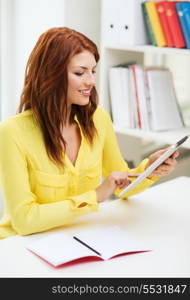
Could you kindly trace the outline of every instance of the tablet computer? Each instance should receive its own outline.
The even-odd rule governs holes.
[[[120,197],[122,196],[131,189],[138,184],[145,178],[147,177],[160,165],[176,151],[189,137],[190,136],[186,136],[181,139],[175,144],[174,144],[165,152],[156,160],[140,175],[136,179],[120,192],[118,196]]]

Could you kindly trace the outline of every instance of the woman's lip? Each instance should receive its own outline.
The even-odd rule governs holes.
[[[91,94],[90,93],[86,94],[80,93],[81,95],[85,97],[89,97]]]
[[[87,92],[91,92],[91,89],[83,89],[79,90],[79,92],[84,92],[82,91],[86,92],[89,91]]]
[[[86,90],[80,91],[82,90],[79,90],[80,94],[84,96],[90,96],[91,95],[91,91],[90,89],[88,93],[86,92],[82,92]]]

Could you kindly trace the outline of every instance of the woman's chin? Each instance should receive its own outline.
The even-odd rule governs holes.
[[[86,99],[78,102],[77,104],[81,106],[84,106],[89,104],[89,98]]]

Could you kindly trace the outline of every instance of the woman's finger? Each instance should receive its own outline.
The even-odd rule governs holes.
[[[177,161],[176,160],[172,158],[168,158],[163,164],[172,165],[176,165],[177,163]]]
[[[175,151],[172,156],[172,158],[176,159],[179,155],[180,153],[177,151]]]
[[[126,181],[128,182],[123,182],[122,184],[117,187],[120,189],[122,189],[128,186],[131,182],[132,181]]]
[[[132,181],[128,178],[126,178],[122,180],[121,179],[118,185],[119,188],[129,185],[131,182]]]
[[[163,167],[164,166],[160,167],[162,166],[158,167],[153,173],[152,172],[153,176],[164,176],[170,174],[175,168],[173,166]]]
[[[126,173],[128,177],[137,177],[142,174],[140,173],[134,173],[128,172],[130,173]]]

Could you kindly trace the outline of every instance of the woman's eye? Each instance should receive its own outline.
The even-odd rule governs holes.
[[[83,73],[79,72],[75,72],[74,74],[78,76],[81,76],[85,73],[81,72]],[[96,72],[96,70],[94,70],[93,69],[92,74],[95,74]]]
[[[78,76],[82,76],[83,74],[84,73],[77,72],[73,73]]]

